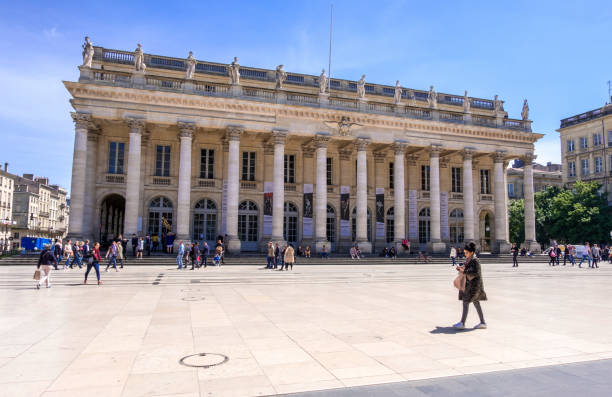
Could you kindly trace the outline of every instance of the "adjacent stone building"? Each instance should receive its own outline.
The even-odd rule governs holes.
[[[508,251],[507,163],[515,158],[525,159],[526,231],[528,247],[537,252],[533,208],[533,143],[543,135],[532,133],[526,100],[521,119],[510,119],[496,95],[494,100],[434,92],[434,86],[425,91],[370,83],[333,78],[286,72],[281,64],[273,70],[240,66],[236,57],[230,65],[185,58],[175,58],[143,53],[141,45],[133,52],[95,47],[87,40],[78,82],[64,81],[74,107],[75,139],[71,195],[70,235],[104,240],[117,235],[176,233],[179,239],[214,242],[218,235],[225,236],[229,251],[261,251],[269,240],[312,246],[313,250],[345,251],[356,242],[365,253],[409,240],[414,248],[443,253],[450,245],[475,240],[483,250]]]
[[[12,213],[13,209],[14,182],[13,175],[8,172],[8,164],[4,163],[4,170],[0,169],[0,252],[8,251],[13,248],[13,237],[12,235],[14,222]]]
[[[607,104],[600,108],[596,109],[561,120],[561,127],[557,130],[560,134],[563,171],[563,182],[570,187],[576,180],[591,181],[596,181],[602,185],[602,193],[607,195],[608,203],[612,205],[612,147],[612,104]]]
[[[533,166],[533,193],[544,190],[548,187],[555,186],[559,188],[563,188],[562,165],[560,164],[553,164],[549,162],[545,165],[534,163]],[[511,199],[524,199],[524,163],[515,161],[515,164],[507,170],[508,187],[507,185],[508,197]]]

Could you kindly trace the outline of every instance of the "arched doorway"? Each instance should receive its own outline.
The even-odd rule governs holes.
[[[452,210],[450,214],[449,220],[450,236],[450,241],[452,245],[461,244],[464,240],[464,218],[463,211],[457,208]]]
[[[326,233],[327,241],[329,241],[331,246],[329,251],[334,251],[337,238],[337,232],[336,213],[334,207],[328,204],[327,206],[326,219]]]
[[[369,208],[367,208],[367,237],[368,241],[372,242],[372,236],[371,217],[371,213]],[[356,207],[353,209],[351,223],[352,221],[352,241],[355,242],[356,240]]]
[[[246,200],[240,203],[238,210],[238,235],[241,242],[241,251],[256,251],[258,248],[258,207],[254,202]]]
[[[99,230],[99,234],[98,238],[102,244],[117,237],[118,235],[123,234],[123,230],[125,211],[125,200],[120,194],[110,194],[103,199],[100,207]]]
[[[419,236],[420,250],[423,251],[425,250],[425,244],[430,241],[430,219],[431,215],[429,206],[420,210],[418,219],[419,225]]]
[[[394,233],[394,207],[390,207],[387,211],[386,216],[386,239],[387,243],[389,243],[393,242],[395,238]]]
[[[493,213],[487,210],[482,210],[479,217],[480,241],[480,252],[490,252],[492,242],[495,241],[494,230],[493,226],[494,218]]]
[[[151,200],[148,207],[148,233],[153,239],[153,243],[155,247],[155,238],[152,237],[157,235],[158,247],[163,247],[163,240],[166,234],[172,230],[173,220],[173,206],[171,201],[167,198],[159,195]]]
[[[296,247],[298,239],[298,209],[296,205],[290,202],[285,202],[284,205],[283,233],[283,236],[287,244],[292,244]]]
[[[218,217],[217,210],[217,206],[215,202],[209,199],[202,199],[197,202],[194,207],[192,237],[194,241],[207,241],[210,246],[214,247],[216,236],[217,238],[217,221]]]

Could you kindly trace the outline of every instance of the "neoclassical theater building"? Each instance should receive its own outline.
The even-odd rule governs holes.
[[[521,119],[510,119],[496,95],[494,100],[434,92],[434,86],[427,90],[407,89],[398,85],[383,85],[335,78],[286,72],[281,64],[273,70],[241,66],[236,57],[230,65],[196,60],[191,53],[184,59],[144,53],[140,45],[134,52],[96,47],[86,38],[78,82],[63,82],[72,97],[75,138],[71,196],[70,236],[105,240],[118,234],[163,235],[173,230],[178,239],[211,243],[222,234],[230,252],[262,251],[269,240],[312,246],[312,251],[343,251],[356,242],[363,252],[376,252],[409,239],[412,249],[439,253],[467,241],[475,241],[483,251],[502,252],[509,251],[506,170],[508,162],[519,157],[526,163],[524,179],[526,246],[536,252],[533,194],[533,143],[543,135],[532,133],[526,100]]]

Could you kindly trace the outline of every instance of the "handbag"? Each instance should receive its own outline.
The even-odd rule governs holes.
[[[40,280],[41,278],[41,272],[38,268],[37,270],[35,270],[33,277],[34,280]]]
[[[453,283],[454,287],[463,292],[464,290],[465,292],[466,278],[465,274],[460,272],[454,280]]]

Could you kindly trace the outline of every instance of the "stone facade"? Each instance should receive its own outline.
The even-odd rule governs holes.
[[[612,104],[607,104],[600,108],[561,120],[561,127],[557,130],[560,134],[563,171],[563,182],[570,187],[576,180],[591,181],[596,181],[602,185],[601,191],[608,196],[608,203],[612,206],[612,156]]]
[[[549,164],[545,166],[540,164],[535,163],[533,166],[533,187],[534,193],[540,191],[544,190],[548,187],[555,186],[559,188],[563,188],[563,178],[560,164]],[[514,167],[507,169],[508,187],[508,197],[511,199],[524,199],[524,167]]]
[[[235,58],[231,65],[197,61],[192,79],[185,79],[189,60],[144,54],[145,70],[135,70],[134,53],[95,47],[91,67],[81,66],[79,82],[65,82],[74,109],[75,143],[71,203],[70,234],[76,238],[108,239],[119,234],[164,234],[171,230],[182,240],[214,241],[218,235],[225,235],[229,251],[260,251],[271,240],[345,252],[356,241],[365,253],[409,239],[413,248],[443,253],[449,245],[475,240],[484,250],[507,251],[508,245],[506,166],[511,159],[533,156],[533,143],[543,135],[531,132],[531,121],[509,119],[500,100],[484,99],[402,88],[401,99],[395,87],[330,78],[328,90],[318,76],[284,72],[282,85],[277,83],[277,71],[240,66]],[[463,106],[466,97],[471,106]]]
[[[13,209],[14,183],[13,176],[7,171],[8,164],[5,163],[5,167],[4,170],[0,170],[0,252],[8,251],[13,248]]]

